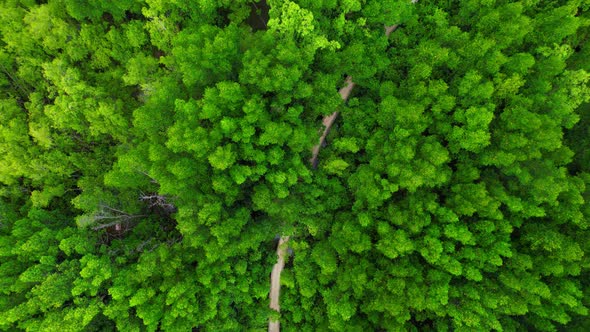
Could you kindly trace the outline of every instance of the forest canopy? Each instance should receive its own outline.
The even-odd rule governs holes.
[[[270,320],[279,319],[283,331],[588,331],[590,327],[590,7],[588,0],[538,1],[471,0],[457,1],[363,0],[240,0],[144,1],[4,0],[0,2],[0,331],[265,331]],[[288,236],[289,254],[281,278],[281,313],[269,309],[269,278],[280,236]],[[340,114],[319,147],[324,117]],[[349,98],[338,93],[350,77],[355,82]],[[316,163],[309,163],[315,145],[320,150]]]

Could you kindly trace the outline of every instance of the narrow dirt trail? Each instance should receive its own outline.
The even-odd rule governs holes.
[[[289,236],[282,236],[277,247],[277,262],[273,267],[271,274],[270,305],[270,308],[280,313],[280,306],[279,302],[280,294],[280,276],[285,264],[284,260],[287,250],[287,243],[289,239]],[[338,116],[340,112],[336,111],[330,115],[325,117],[322,122],[324,129],[320,137],[318,144],[313,147],[310,162],[313,168],[317,167],[320,149],[325,145],[327,135]],[[355,85],[351,76],[348,76],[345,81],[346,85],[338,91],[343,101],[346,103]],[[280,322],[278,321],[269,320],[268,332],[280,332]],[[390,34],[397,29],[398,25],[384,27],[386,36],[389,37]],[[412,0],[412,3],[416,3],[418,0]]]
[[[277,263],[273,267],[271,274],[270,304],[270,308],[280,313],[280,306],[279,302],[280,294],[280,276],[285,264],[285,256],[287,252],[287,246],[284,244],[289,240],[289,236],[284,236],[280,238],[277,248],[277,257],[278,255]],[[274,321],[270,320],[269,325],[268,332],[280,332],[280,325],[279,321]]]
[[[313,147],[312,152],[312,158],[309,160],[313,168],[317,168],[319,153],[322,147],[325,146],[326,138],[331,128],[339,114],[338,110],[330,115],[323,118],[322,122],[324,129],[320,137],[318,144]],[[351,76],[348,76],[345,81],[346,85],[338,91],[344,103],[346,103],[355,85],[353,81]],[[394,31],[397,29],[398,25],[394,25],[392,26],[385,26],[385,33],[387,37]]]

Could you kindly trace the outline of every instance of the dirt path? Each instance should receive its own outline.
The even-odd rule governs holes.
[[[277,257],[278,255],[277,263],[273,267],[271,274],[270,304],[270,308],[280,313],[280,306],[279,302],[280,292],[280,276],[285,264],[284,260],[287,250],[287,246],[284,244],[289,240],[289,236],[284,236],[280,238],[277,248]],[[280,323],[277,321],[273,321],[269,321],[269,325],[268,332],[280,332]]]
[[[309,160],[313,168],[316,168],[318,164],[318,158],[320,150],[326,143],[326,138],[331,128],[340,113],[337,111],[326,117],[325,116],[322,122],[324,129],[320,137],[318,144],[313,147],[312,152],[312,158]],[[346,103],[355,85],[353,81],[351,76],[346,77],[346,85],[339,90],[342,100]],[[385,33],[387,37],[394,31],[397,29],[398,25],[394,25],[392,26],[385,26]],[[412,0],[412,4],[416,1]]]
[[[285,264],[284,260],[287,250],[287,246],[285,245],[289,239],[288,235],[280,238],[277,248],[277,262],[273,267],[271,274],[270,305],[270,308],[280,313],[280,306],[279,302],[280,294],[280,276]],[[313,147],[312,154],[310,161],[313,168],[317,167],[320,149],[325,145],[327,135],[338,116],[340,112],[336,111],[330,115],[325,117],[322,122],[324,128],[317,145]],[[346,78],[346,85],[338,91],[342,99],[346,103],[355,85],[350,76]],[[280,332],[280,322],[270,320],[268,330],[270,332]],[[392,26],[385,26],[385,33],[387,37],[394,31],[397,29],[398,25],[394,25]],[[412,4],[418,1],[416,0],[412,0]]]

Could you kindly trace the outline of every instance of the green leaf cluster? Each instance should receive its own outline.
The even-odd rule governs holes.
[[[590,7],[585,1],[509,1],[413,2],[402,0],[134,1],[90,2],[51,0],[42,2],[10,0],[0,2],[0,331],[230,331],[266,329],[269,318],[278,318],[286,331],[424,330],[429,331],[587,330],[589,300],[590,125]],[[290,252],[282,275],[281,314],[268,309],[269,274],[276,259],[276,238],[288,234]],[[318,168],[310,166],[311,152],[323,129],[322,118],[336,111],[341,113],[320,151]],[[350,98],[344,102],[338,92],[348,75],[356,82]],[[386,37],[384,26],[399,25]]]

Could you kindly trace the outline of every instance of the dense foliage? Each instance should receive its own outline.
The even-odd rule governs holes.
[[[0,11],[0,330],[59,331],[222,331],[263,330],[274,313],[268,307],[269,281],[278,234],[289,235],[293,254],[283,272],[280,321],[284,331],[473,330],[589,330],[590,278],[590,106],[590,3],[585,0],[543,1],[466,0],[411,3],[405,0],[245,0],[143,1],[3,0]],[[321,153],[317,170],[308,164],[313,145],[317,143],[323,116],[338,110],[342,113]],[[337,92],[349,74],[357,84],[346,105]],[[400,26],[387,38],[382,27],[395,24]]]

